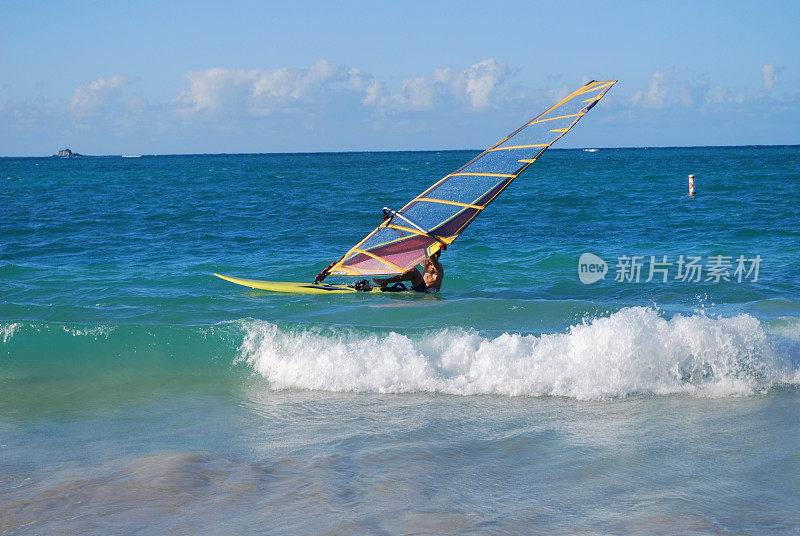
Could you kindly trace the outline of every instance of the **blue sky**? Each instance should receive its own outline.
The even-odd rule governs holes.
[[[535,2],[155,2],[0,2],[0,156],[48,155],[65,146],[86,154],[324,151],[483,148],[547,107],[555,98],[591,79],[620,79],[604,100],[559,146],[661,146],[800,143],[800,5],[796,2]]]

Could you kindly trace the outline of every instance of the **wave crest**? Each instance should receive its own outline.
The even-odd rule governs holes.
[[[303,389],[333,391],[393,393],[434,392],[462,395],[561,396],[585,400],[618,397],[641,393],[704,396],[748,395],[780,384],[797,383],[800,378],[795,349],[789,345],[779,349],[758,319],[745,314],[730,318],[715,318],[703,315],[681,316],[665,319],[654,308],[632,307],[570,327],[566,332],[540,335],[503,334],[494,338],[459,329],[444,330],[411,337],[393,332],[381,335],[341,331],[286,330],[265,321],[249,320],[242,322],[245,333],[238,359],[246,362],[275,389]]]

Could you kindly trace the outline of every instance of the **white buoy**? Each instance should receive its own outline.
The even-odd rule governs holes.
[[[693,174],[689,174],[691,175],[688,175],[689,187],[689,191],[688,195],[692,197],[695,193],[694,181],[695,177]]]

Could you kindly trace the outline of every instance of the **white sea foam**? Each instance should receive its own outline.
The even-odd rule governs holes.
[[[7,324],[0,324],[0,336],[2,336],[2,340],[4,344],[10,340],[14,333],[21,325],[20,323],[11,323]]]
[[[37,324],[26,324],[26,329],[33,332],[47,331],[51,329],[60,330],[75,337],[86,337],[97,340],[101,339],[108,339],[110,334],[114,331],[115,327],[106,325],[82,327],[76,327],[68,325],[59,325]],[[17,331],[24,326],[21,322],[0,324],[0,337],[3,343],[7,343]]]
[[[63,325],[61,327],[62,331],[69,333],[76,337],[88,337],[97,340],[101,338],[108,339],[109,335],[114,331],[114,326],[107,326],[103,325],[90,327],[74,327]]]
[[[654,308],[634,307],[570,327],[566,332],[540,335],[503,334],[492,339],[471,331],[453,329],[413,336],[399,334],[367,335],[344,331],[282,330],[272,323],[255,320],[244,321],[245,334],[239,355],[275,389],[302,389],[383,393],[438,392],[463,395],[485,394],[570,397],[580,399],[618,397],[639,393],[715,396],[747,395],[783,383],[797,383],[799,376],[796,348],[777,348],[759,320],[744,314],[731,318],[715,318],[703,315],[681,316],[665,319]]]

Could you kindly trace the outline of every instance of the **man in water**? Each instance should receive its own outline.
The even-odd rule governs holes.
[[[373,282],[381,287],[397,282],[404,281],[410,281],[413,290],[422,293],[428,293],[439,292],[444,274],[442,264],[438,261],[442,250],[439,250],[422,262],[423,270],[422,274],[418,271],[416,267],[412,268],[400,275],[389,278],[381,279],[373,278]]]

